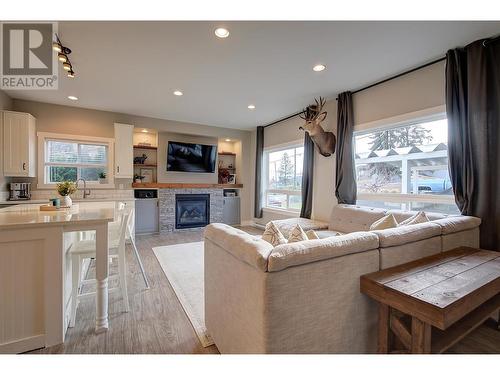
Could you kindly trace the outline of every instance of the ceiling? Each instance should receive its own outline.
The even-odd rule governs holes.
[[[58,28],[62,42],[73,50],[70,58],[77,75],[75,79],[67,78],[60,66],[59,90],[50,91],[6,91],[11,97],[74,106],[231,128],[248,129],[268,123],[300,110],[316,96],[335,97],[338,92],[356,89],[443,56],[447,49],[465,45],[477,39],[500,33],[500,22],[340,22],[166,22],[60,22]],[[221,25],[229,29],[231,35],[225,39],[215,38],[214,29]],[[317,73],[311,68],[318,63],[326,64],[327,70]],[[76,95],[79,99],[76,103],[67,99],[67,95]],[[184,96],[173,96],[173,90],[182,90]],[[254,104],[257,108],[249,111],[248,104]]]

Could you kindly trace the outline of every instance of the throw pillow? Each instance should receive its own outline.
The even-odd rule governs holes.
[[[420,223],[429,222],[429,220],[425,212],[421,211],[414,215],[398,224],[398,226],[403,226],[416,224]]]
[[[302,228],[299,224],[297,224],[292,231],[288,239],[288,243],[298,242],[306,240],[308,240],[308,237]]]
[[[398,226],[398,224],[393,214],[389,214],[374,222],[370,227],[370,231],[373,230],[381,230],[385,229],[394,228]]]
[[[266,226],[264,232],[262,236],[262,239],[268,242],[274,246],[276,246],[287,243],[286,239],[275,224],[273,222],[269,222]]]
[[[313,230],[308,230],[306,233],[306,235],[309,240],[318,239],[319,239],[319,237],[315,231]]]

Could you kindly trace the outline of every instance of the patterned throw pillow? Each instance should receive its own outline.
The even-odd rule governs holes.
[[[429,220],[425,212],[421,211],[414,215],[398,224],[398,226],[403,226],[416,224],[420,223],[429,222]]]
[[[306,233],[306,235],[309,240],[318,239],[319,239],[319,237],[315,231],[313,230],[308,230]]]
[[[288,243],[298,242],[306,240],[308,240],[308,237],[302,228],[299,224],[297,224],[292,231],[288,239]]]
[[[276,246],[287,243],[286,239],[277,227],[273,222],[269,222],[266,226],[262,238],[264,240],[276,247]]]
[[[398,226],[398,224],[393,214],[389,214],[374,222],[370,227],[370,231],[373,230],[381,230],[385,229],[394,228]]]

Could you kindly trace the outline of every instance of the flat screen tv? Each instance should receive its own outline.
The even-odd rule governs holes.
[[[217,146],[213,145],[194,144],[190,143],[176,142],[169,141],[167,149],[167,171],[189,172],[202,173],[214,173],[217,153]]]

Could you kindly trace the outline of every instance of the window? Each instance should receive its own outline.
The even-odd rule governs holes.
[[[396,208],[412,210],[422,210],[447,213],[459,213],[455,203],[448,170],[447,124],[446,116],[442,115],[437,118],[407,122],[394,127],[386,126],[366,131],[355,132],[355,159],[358,199],[358,204],[384,208]]]
[[[295,145],[291,146],[273,148],[265,151],[264,158],[265,179],[264,183],[265,199],[265,207],[270,208],[294,211],[300,211],[302,203],[301,198],[302,171],[303,159],[303,145]]]
[[[110,158],[113,142],[112,140],[104,138],[84,137],[61,135],[45,133],[39,133],[39,148],[41,155],[39,153],[39,166],[40,176],[43,176],[43,185],[40,180],[38,185],[49,187],[61,181],[75,181],[81,178],[86,180],[90,184],[98,184],[100,173],[105,173],[107,178],[105,184],[100,184],[99,187],[109,187],[113,182],[110,174],[112,162]]]

